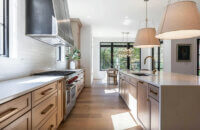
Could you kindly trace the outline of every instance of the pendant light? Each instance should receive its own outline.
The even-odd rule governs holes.
[[[159,46],[160,44],[159,40],[155,37],[156,33],[156,32],[155,28],[148,28],[147,26],[148,26],[147,9],[147,4],[148,0],[144,0],[146,3],[146,24],[146,28],[143,28],[139,30],[136,37],[136,41],[134,45],[134,47],[139,48],[150,48],[155,46]]]
[[[163,18],[159,27],[158,33],[156,36],[157,38],[162,39],[168,40],[177,39],[183,39],[196,37],[200,36],[200,16],[196,3],[192,1],[181,1],[170,4],[170,0],[168,4],[164,14]]]

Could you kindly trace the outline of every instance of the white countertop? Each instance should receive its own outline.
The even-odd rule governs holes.
[[[120,70],[120,72],[121,72],[128,75],[145,82],[149,83],[158,87],[163,86],[200,86],[200,76],[192,75],[180,74],[176,73],[164,72],[162,71],[158,72],[157,71],[155,75],[145,76],[137,76],[131,73],[136,73],[138,72],[152,74],[150,71],[140,71],[124,70]]]
[[[50,83],[52,83],[65,77],[63,76],[28,76],[30,77],[26,77],[17,79],[9,80],[1,82],[0,83],[0,104],[4,103],[15,98],[30,92],[46,85]]]

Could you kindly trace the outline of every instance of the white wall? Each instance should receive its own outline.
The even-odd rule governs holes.
[[[92,70],[92,30],[90,26],[88,26],[86,25],[82,27],[81,32],[81,68],[85,70],[85,83],[86,87],[91,87],[93,79]]]
[[[196,38],[192,38],[192,39],[172,40],[165,40],[164,43],[164,71],[171,72],[179,73],[188,74],[196,75],[197,73],[197,40]],[[177,62],[176,56],[177,54],[177,44],[192,44],[192,49],[191,47],[192,55],[191,62]]]
[[[171,47],[171,40],[164,40],[163,43],[163,70],[167,72],[171,72],[171,55],[172,57],[171,52],[172,54]]]
[[[25,36],[25,1],[27,0],[11,0],[10,3],[10,57],[8,58],[0,57],[0,81],[15,78],[26,76],[39,71],[43,71],[45,70],[59,68],[57,69],[62,69],[66,68],[66,62],[64,57],[62,62],[56,62],[56,51],[55,47],[53,47],[44,43],[35,40],[29,37]]]
[[[172,46],[171,44],[172,52],[172,57],[171,55],[172,59],[171,60],[172,64],[171,66],[172,72],[187,74],[191,74],[196,75],[197,73],[197,39],[193,38],[194,39],[177,40],[172,40]],[[177,51],[176,48],[177,44],[192,44],[191,49],[192,51],[191,62],[177,62],[176,55]]]

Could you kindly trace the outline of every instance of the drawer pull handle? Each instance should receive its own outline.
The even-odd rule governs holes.
[[[41,91],[41,95],[46,95],[50,93],[53,88],[48,88],[50,89],[44,90],[42,93]]]
[[[43,115],[44,115],[55,105],[51,104],[45,108],[41,113]]]
[[[150,89],[150,93],[153,93],[154,95],[158,95],[158,93]]]
[[[47,130],[52,130],[54,126],[55,125],[50,125],[49,129]]]
[[[0,114],[0,122],[4,121],[6,119],[11,116],[15,113],[17,112],[17,108],[11,108],[5,111]]]
[[[145,82],[139,81],[138,82],[142,84]]]

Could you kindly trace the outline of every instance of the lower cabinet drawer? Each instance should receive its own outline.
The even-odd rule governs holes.
[[[57,91],[57,82],[53,82],[55,83],[52,83],[46,86],[32,92],[32,104],[33,108],[35,106],[41,102],[45,100],[55,92]]]
[[[10,124],[4,128],[2,129],[5,130],[31,130],[31,113],[29,110],[29,112],[25,114]]]
[[[57,93],[54,94],[49,98],[46,100],[45,100],[37,106],[34,109],[33,107],[32,114],[32,129],[34,130],[40,123],[40,122],[46,118],[47,118],[48,115],[52,113],[52,111],[56,110],[57,108]]]
[[[18,118],[29,110],[31,109],[31,95],[30,93],[20,97],[13,100],[0,105],[0,129],[4,128],[6,126]]]
[[[57,113],[55,112],[42,126],[37,129],[40,130],[55,130],[57,127],[56,118],[57,120]]]

